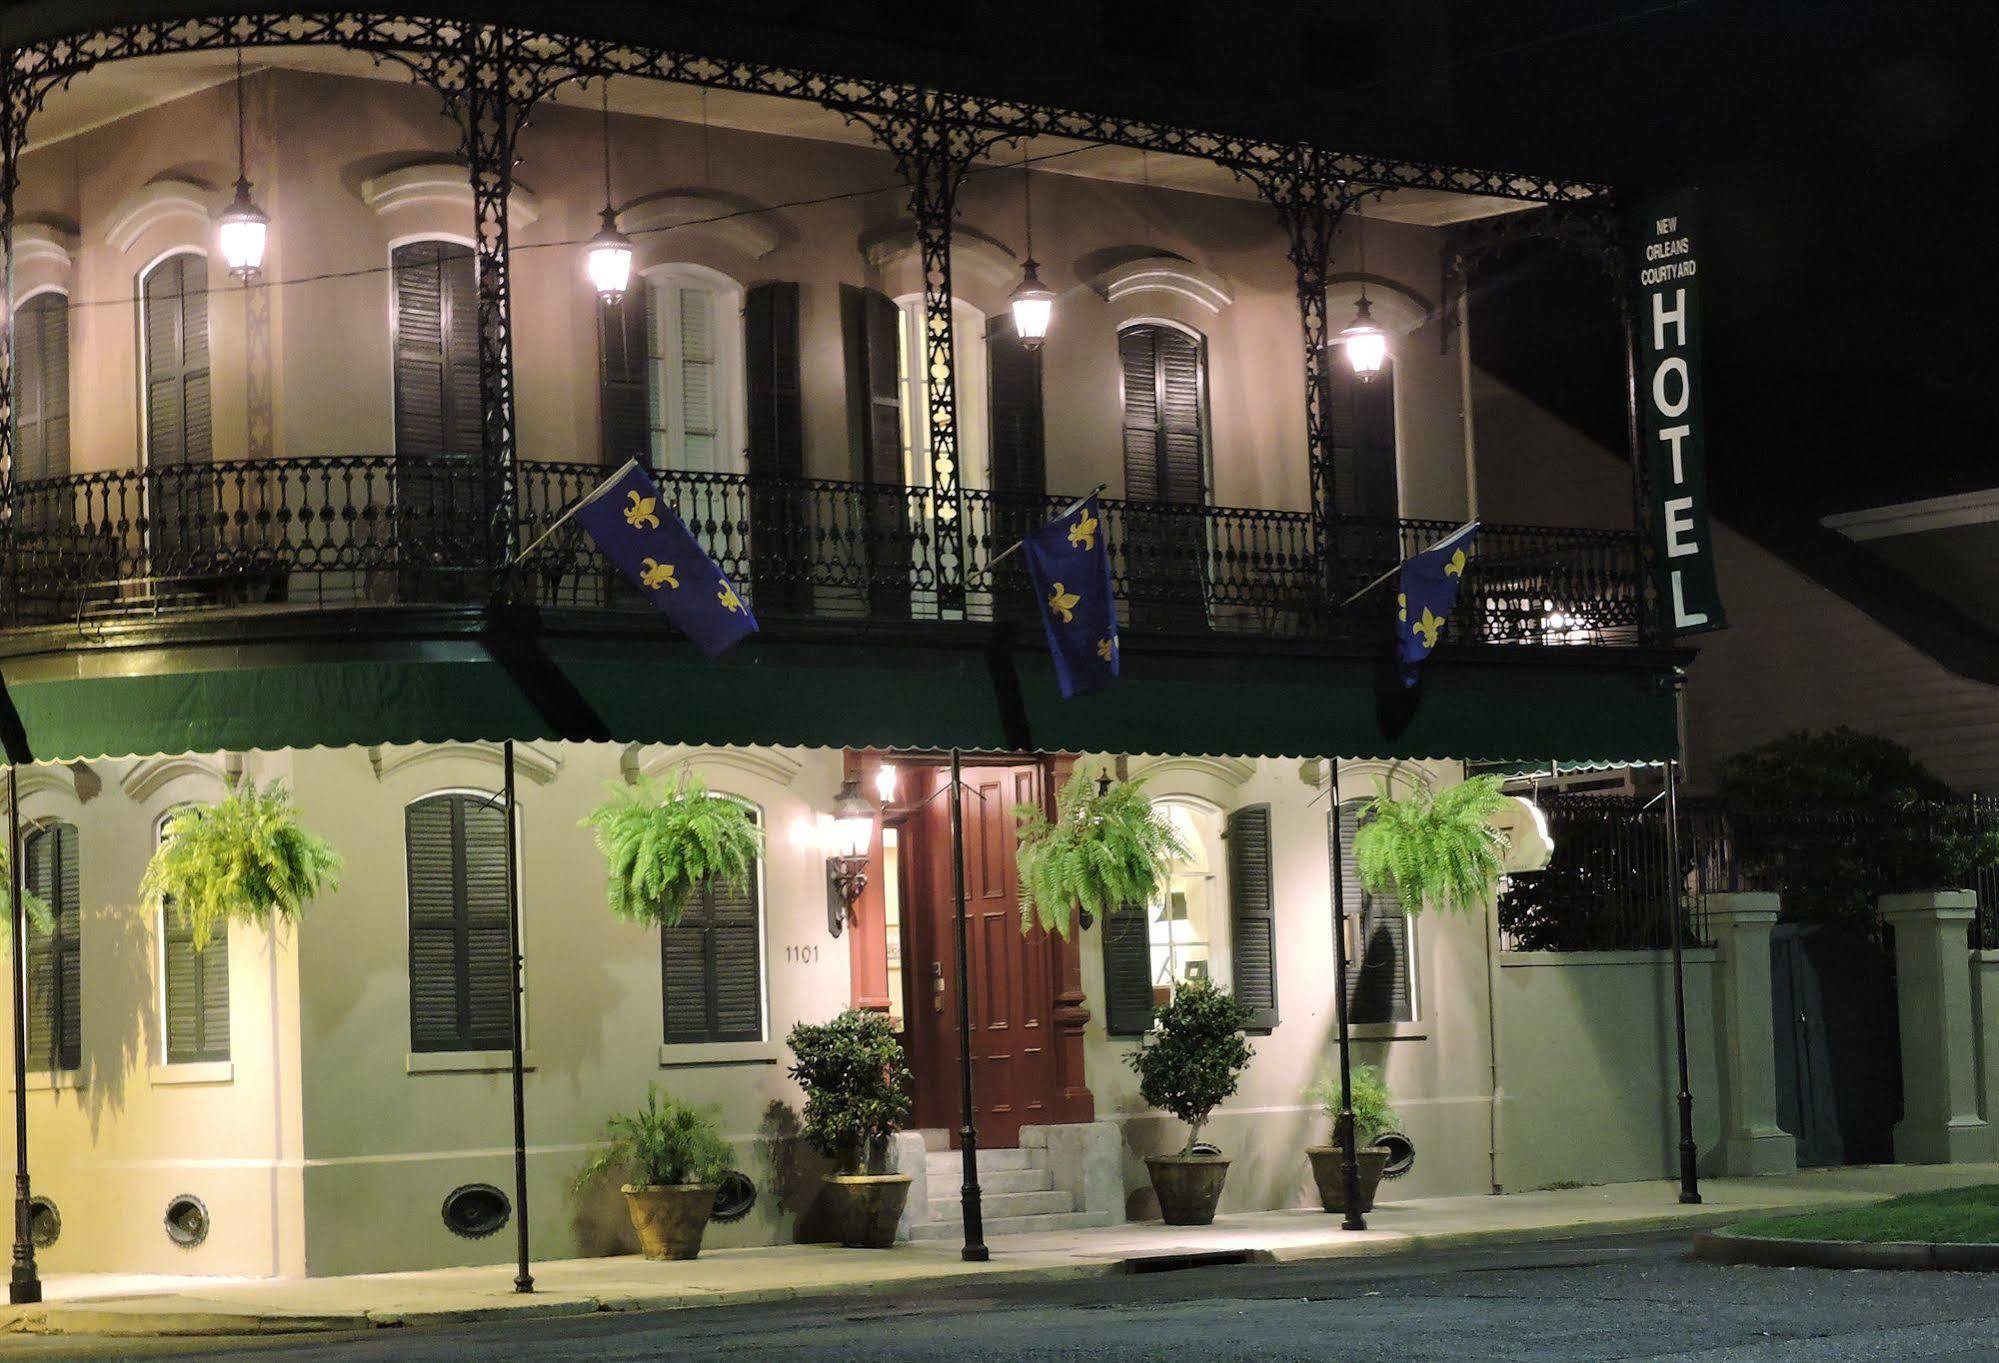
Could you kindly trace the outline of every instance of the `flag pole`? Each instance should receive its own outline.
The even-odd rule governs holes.
[[[1327,819],[1336,955],[1335,1000],[1341,1103],[1341,1110],[1335,1122],[1334,1139],[1341,1148],[1341,1172],[1344,1212],[1342,1229],[1361,1232],[1368,1228],[1360,1209],[1356,1124],[1352,1107],[1350,1037],[1348,1010],[1348,958],[1346,948],[1346,920],[1337,757],[1328,758],[1328,797]]]
[[[1100,495],[1107,489],[1107,483],[1100,483],[1089,493],[1076,499],[1050,519],[1054,521],[1062,520],[1082,506],[1093,497]],[[1024,539],[1015,542],[989,560],[987,567],[989,571],[1019,549]]]
[[[542,532],[515,556],[514,562],[516,566],[529,557],[559,529],[629,469],[637,465],[639,461],[634,457],[609,475],[595,488],[578,499],[569,506]]]
[[[1398,562],[1346,598],[1340,603],[1341,607],[1349,605],[1385,582],[1399,571],[1404,564]],[[1478,524],[1477,520],[1467,522],[1418,553],[1426,553],[1439,547]]]

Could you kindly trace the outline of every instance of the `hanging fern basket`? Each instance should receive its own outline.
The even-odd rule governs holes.
[[[198,951],[233,919],[260,925],[296,923],[309,902],[338,889],[342,860],[328,843],[300,826],[290,794],[280,782],[260,790],[247,780],[216,804],[183,808],[171,815],[139,886],[143,904],[165,903],[189,932]]]
[[[1480,775],[1440,792],[1420,787],[1401,800],[1391,797],[1384,782],[1361,809],[1353,848],[1360,880],[1369,893],[1393,892],[1407,909],[1419,912],[1425,905],[1469,913],[1480,912],[1497,890],[1510,840],[1492,822],[1506,801],[1497,777]]]
[[[606,863],[608,904],[614,915],[646,926],[676,925],[697,893],[710,882],[744,888],[751,883],[762,847],[762,834],[745,805],[709,791],[699,777],[685,771],[669,781],[647,779],[630,786],[612,782],[608,798],[581,821],[595,831],[596,843]]]
[[[1086,918],[1152,902],[1168,879],[1172,862],[1192,855],[1171,826],[1155,812],[1139,780],[1114,781],[1100,789],[1088,774],[1078,769],[1058,793],[1056,815],[1051,822],[1039,805],[1021,805],[1015,810],[1019,826],[1018,864],[1022,934],[1030,933],[1037,925],[1066,939],[1080,909]]]

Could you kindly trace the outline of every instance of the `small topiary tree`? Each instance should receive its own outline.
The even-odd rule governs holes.
[[[1140,1079],[1140,1096],[1150,1105],[1170,1113],[1190,1126],[1183,1154],[1190,1153],[1213,1110],[1237,1091],[1240,1076],[1255,1053],[1244,1032],[1252,1016],[1250,1008],[1209,981],[1192,981],[1179,986],[1170,1002],[1154,1011],[1154,1027],[1126,1059]]]
[[[842,1174],[881,1173],[885,1167],[888,1140],[910,1117],[912,1079],[903,1050],[884,1015],[849,1009],[824,1024],[796,1023],[786,1038],[795,1060],[788,1073],[805,1091],[804,1134],[813,1147]]]

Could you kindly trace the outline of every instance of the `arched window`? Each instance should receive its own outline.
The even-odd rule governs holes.
[[[1118,338],[1122,382],[1125,510],[1123,532],[1128,599],[1124,616],[1134,631],[1200,632],[1207,627],[1207,528],[1201,515],[1147,509],[1147,505],[1202,506],[1209,501],[1208,421],[1204,339],[1192,331],[1162,322],[1137,322],[1121,329]]]
[[[1340,807],[1339,830],[1346,929],[1348,1018],[1351,1023],[1386,1023],[1414,1021],[1416,1004],[1409,914],[1391,891],[1372,895],[1361,883],[1353,847],[1364,801],[1349,801]]]
[[[69,392],[69,298],[58,289],[46,289],[29,296],[16,310],[14,390],[16,483],[67,477],[70,471]]]
[[[960,488],[981,489],[989,487],[989,455],[987,327],[985,315],[963,300],[953,299],[954,390],[959,448]],[[929,372],[925,357],[924,297],[917,293],[895,299],[899,314],[898,381],[902,422],[903,484],[912,487],[928,487],[931,482],[931,436],[929,422]]]
[[[141,281],[142,398],[145,460],[148,471],[146,512],[150,530],[150,548],[161,559],[155,570],[172,571],[176,559],[197,554],[212,539],[216,489],[204,467],[214,461],[206,258],[198,252],[182,251],[161,258],[145,271]]]
[[[663,1041],[672,1044],[761,1041],[764,1036],[764,952],[762,867],[760,863],[750,884],[739,886],[710,883],[687,907],[678,924],[661,927]],[[754,806],[745,805],[753,821],[762,820]]]
[[[225,1061],[230,1058],[229,944],[226,927],[216,931],[203,949],[196,950],[190,927],[181,921],[170,898],[164,898],[159,906],[164,1057],[167,1064]],[[163,816],[156,828],[156,841],[164,845],[175,809]]]
[[[405,808],[409,933],[410,1049],[414,1052],[497,1051],[511,1046],[511,993],[513,976],[510,952],[505,811],[500,798],[484,791],[447,791],[423,797]]]
[[[479,333],[474,252],[470,246],[450,240],[426,239],[399,244],[392,249],[394,418],[395,451],[399,458],[473,458],[482,450],[483,430],[479,377]]]
[[[22,843],[22,868],[25,891],[40,898],[50,911],[51,929],[46,933],[32,926],[28,929],[27,980],[27,1050],[29,1065],[54,1072],[79,1069],[81,1060],[80,856],[77,828],[67,822],[56,820],[40,823],[27,834]]]
[[[605,463],[614,465],[636,456],[657,469],[699,473],[743,473],[745,445],[744,332],[745,291],[733,279],[707,267],[677,263],[651,268],[618,305],[600,305],[600,352]]]

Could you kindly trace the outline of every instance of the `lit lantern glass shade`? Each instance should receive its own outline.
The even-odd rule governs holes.
[[[1039,277],[1037,262],[1030,256],[1025,262],[1021,282],[1011,294],[1009,301],[1018,340],[1029,350],[1038,349],[1046,338],[1052,318],[1052,310],[1056,295]]]
[[[247,281],[262,270],[268,239],[270,220],[250,198],[250,184],[245,178],[236,182],[236,197],[218,220],[218,246],[231,275]]]
[[[852,861],[864,861],[872,845],[875,813],[874,807],[860,794],[858,780],[843,781],[833,807],[830,851],[833,856]]]
[[[604,210],[601,231],[587,244],[586,269],[593,288],[605,303],[614,305],[622,300],[630,281],[633,253],[630,239],[617,230],[615,210],[608,207]]]
[[[1344,347],[1347,361],[1356,375],[1366,382],[1379,373],[1387,354],[1387,336],[1385,330],[1372,319],[1370,301],[1363,295],[1359,301],[1354,320],[1340,334],[1339,338]]]

